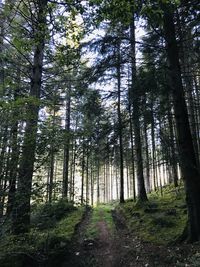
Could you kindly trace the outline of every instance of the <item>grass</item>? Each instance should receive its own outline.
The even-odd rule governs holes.
[[[171,242],[181,235],[183,231],[186,224],[187,218],[187,212],[185,202],[185,197],[183,188],[181,185],[177,191],[172,186],[168,186],[163,189],[163,196],[158,195],[158,193],[154,192],[148,195],[149,201],[142,204],[136,204],[130,201],[127,202],[123,205],[119,205],[118,208],[124,215],[127,221],[127,225],[131,230],[136,232],[143,240],[153,242],[157,244],[167,244]]]
[[[93,209],[91,221],[87,229],[86,234],[85,234],[87,239],[98,239],[99,235],[99,233],[98,222],[105,221],[109,230],[112,236],[114,228],[114,224],[111,212],[111,210],[113,207],[113,206],[106,204],[105,205],[101,204],[102,205],[99,205]]]

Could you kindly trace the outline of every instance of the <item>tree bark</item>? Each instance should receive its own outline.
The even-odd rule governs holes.
[[[30,223],[30,204],[32,184],[32,180],[34,168],[35,156],[36,143],[37,135],[37,130],[39,107],[39,102],[41,90],[42,78],[42,71],[44,51],[46,31],[46,14],[47,0],[37,0],[38,8],[37,25],[35,31],[35,45],[33,61],[31,82],[30,95],[30,102],[27,106],[27,116],[25,132],[22,154],[21,162],[19,172],[19,177],[18,182],[17,195],[15,201],[15,208],[12,215],[12,229],[15,234],[23,233],[29,231]]]
[[[100,202],[100,161],[98,157],[97,164],[97,206]]]
[[[175,145],[174,141],[175,137],[174,133],[173,128],[172,113],[170,109],[170,106],[168,106],[168,121],[169,125],[170,141],[171,154],[170,158],[172,171],[173,179],[175,188],[176,187],[178,186],[178,177],[177,164],[177,160],[175,152]]]
[[[135,40],[135,19],[133,14],[132,22],[130,28],[131,51],[132,71],[132,80],[131,97],[133,109],[133,123],[135,139],[136,156],[137,178],[138,200],[141,201],[147,201],[147,196],[145,187],[144,182],[143,166],[142,149],[141,139],[140,132],[140,126],[139,105],[139,91],[137,79],[136,66],[136,61]]]
[[[10,162],[9,179],[9,189],[8,193],[7,210],[6,212],[8,216],[10,216],[14,206],[16,189],[16,183],[18,171],[19,154],[18,139],[18,110],[14,109],[13,114],[14,122],[11,128],[11,151],[12,149]],[[21,72],[19,67],[18,72],[18,77],[17,88],[14,93],[14,100],[16,101],[18,98],[20,93],[21,77]]]
[[[145,163],[146,167],[146,184],[147,192],[150,192],[150,177],[149,162],[149,147],[148,142],[147,129],[147,125],[145,117],[144,120],[144,137],[145,145],[145,149],[146,165]]]
[[[124,203],[124,171],[123,152],[123,146],[122,133],[123,135],[122,127],[121,108],[121,68],[120,59],[121,61],[120,52],[120,44],[118,48],[117,46],[117,90],[117,97],[118,97],[117,101],[117,105],[118,123],[118,132],[119,144],[120,162],[120,203]]]
[[[83,206],[84,202],[84,191],[85,175],[85,141],[83,137],[83,148],[82,163],[82,168],[81,173],[82,171],[81,178],[81,203]]]
[[[63,172],[63,197],[65,197],[68,201],[68,197],[69,177],[69,160],[70,142],[70,122],[71,104],[71,85],[69,84],[68,92],[66,94],[66,108],[65,127],[65,137],[64,143],[65,141],[64,148],[64,155]]]
[[[86,206],[88,206],[89,202],[89,151],[90,153],[89,149],[89,145],[90,143],[91,142],[87,141],[86,146],[86,167],[85,165],[86,169]]]
[[[189,122],[187,110],[181,76],[181,72],[179,58],[179,53],[176,38],[174,20],[173,7],[169,4],[162,4],[161,7],[163,11],[164,32],[167,46],[167,53],[170,66],[170,75],[172,86],[172,92],[173,98],[176,124],[178,141],[180,157],[180,161],[182,172],[184,177],[186,196],[186,200],[188,209],[189,229],[188,237],[190,241],[195,241],[200,240],[200,175],[198,170],[191,132]]]
[[[132,104],[131,93],[131,88],[129,85],[128,94],[129,97],[128,102],[129,100],[128,107],[129,117],[130,131],[130,135],[131,151],[131,163],[132,179],[132,183],[133,197],[134,201],[136,201],[136,197],[135,182],[135,162],[134,151],[133,134],[133,123],[132,110],[132,106],[131,102]]]

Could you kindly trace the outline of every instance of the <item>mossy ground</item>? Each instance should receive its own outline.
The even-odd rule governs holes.
[[[131,200],[122,205],[119,205],[118,208],[124,215],[127,221],[127,224],[130,230],[134,231],[145,241],[149,241],[153,242],[157,244],[161,244],[165,245],[177,239],[182,233],[186,224],[187,218],[187,212],[185,202],[185,197],[183,185],[176,189],[172,186],[166,186],[162,191],[162,196],[160,192],[154,192],[148,195],[149,201],[145,203],[135,203],[131,201]]]
[[[41,226],[36,223],[40,221],[40,215],[44,214],[44,210],[42,207],[42,214],[41,212],[36,216],[34,224],[32,226],[30,233],[19,236],[9,235],[3,237],[0,243],[0,266],[2,267],[13,266],[11,267],[26,266],[41,266],[45,266],[45,262],[53,261],[53,259],[65,252],[70,245],[71,239],[75,231],[76,227],[81,221],[85,210],[83,207],[73,208],[67,204],[58,204],[54,204],[57,206],[61,205],[62,207],[65,206],[65,211],[62,216],[58,215],[60,212],[58,207],[58,210],[54,209],[54,205],[52,205],[52,208],[48,207],[48,211],[45,215],[47,219],[46,223],[43,221]],[[52,216],[52,210],[55,211]],[[54,266],[49,264],[48,266]]]
[[[108,258],[101,255],[110,255],[112,260],[117,264],[123,262],[124,266],[156,266],[174,266],[179,267],[188,266],[195,267],[199,266],[200,259],[199,255],[199,244],[176,244],[170,245],[182,232],[186,224],[187,218],[187,211],[183,186],[176,189],[172,186],[167,186],[162,189],[162,196],[160,191],[154,192],[148,195],[149,201],[144,203],[134,203],[133,200],[127,200],[124,204],[118,205],[99,205],[86,213],[83,207],[74,207],[68,203],[57,203],[52,207],[41,207],[35,213],[32,220],[32,228],[29,234],[16,237],[9,235],[0,241],[0,267],[43,266],[61,266],[62,262],[66,262],[66,266],[85,266],[89,267],[104,266],[96,264]],[[87,219],[82,220],[84,214],[87,214]],[[81,222],[80,226],[75,232],[76,226]],[[63,208],[66,211],[62,213]]]

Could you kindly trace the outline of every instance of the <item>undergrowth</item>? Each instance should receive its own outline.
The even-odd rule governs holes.
[[[73,211],[77,209],[76,208],[71,202],[68,202],[64,199],[62,199],[56,202],[39,205],[36,209],[34,209],[31,215],[31,219],[32,227],[35,227],[41,230],[46,229],[48,229],[54,227],[56,223],[68,214]]]
[[[182,233],[186,224],[187,218],[187,211],[185,201],[185,197],[184,190],[182,186],[176,189],[171,185],[163,188],[161,197],[160,192],[154,192],[148,195],[149,201],[144,203],[135,203],[130,200],[124,204],[117,207],[124,215],[127,221],[127,225],[131,231],[135,231],[143,240],[153,242],[157,244],[168,244],[172,242],[178,238]]]
[[[75,207],[70,203],[62,200],[58,202],[41,206],[34,211],[32,215],[32,223],[30,233],[18,236],[10,235],[4,236],[0,242],[0,266],[2,267],[41,266],[55,266],[59,255],[59,261],[66,253],[67,249],[70,245],[71,240],[77,225],[81,222],[84,212],[84,207]]]

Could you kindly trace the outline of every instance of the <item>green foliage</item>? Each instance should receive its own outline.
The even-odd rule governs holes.
[[[41,205],[33,212],[32,217],[32,223],[34,227],[36,227],[41,230],[44,229],[50,228],[55,226],[56,222],[60,220],[68,214],[73,211],[77,210],[77,208],[73,206],[73,203],[70,203],[63,199],[62,199],[57,202],[49,203]]]
[[[53,228],[49,228],[45,230],[41,231],[36,230],[38,229],[33,229],[31,235],[34,240],[35,244],[36,242],[36,247],[43,251],[44,254],[47,253],[46,257],[49,258],[53,257],[67,249],[70,244],[71,239],[73,235],[77,225],[79,224],[82,219],[82,218],[84,210],[82,207],[75,210],[59,221],[57,222]]]
[[[187,214],[184,196],[185,198],[183,187],[176,189],[172,186],[168,186],[163,189],[163,196],[161,196],[156,192],[149,194],[149,202],[143,203],[134,203],[129,201],[119,207],[127,219],[128,227],[132,230],[136,231],[139,236],[143,239],[147,241],[151,241],[158,244],[167,244],[176,240],[178,236],[182,234],[187,220]]]
[[[46,229],[41,230],[36,227],[32,228],[30,233],[25,235],[17,236],[8,236],[1,240],[0,245],[0,266],[14,266],[18,267],[25,266],[38,266],[47,262],[48,266],[53,266],[57,259],[60,260],[63,255],[67,253],[72,237],[77,226],[83,218],[84,208],[75,208],[70,204],[62,204],[65,203],[61,201],[51,206],[46,205],[37,210],[37,219],[41,218],[42,210],[47,215],[51,216],[55,216],[57,218],[57,222],[54,222],[54,227],[48,229],[48,224],[49,222],[45,225]],[[61,213],[62,208],[64,208],[63,216]],[[47,222],[49,218],[45,217]],[[57,207],[58,211],[55,211]],[[61,219],[59,218],[64,217]]]
[[[142,16],[146,17],[151,23],[154,27],[158,27],[162,25],[163,23],[163,8],[161,7],[165,6],[168,8],[172,8],[175,10],[178,6],[180,4],[180,0],[166,0],[154,1],[149,0],[151,1],[147,1],[147,3],[143,4],[140,12]]]
[[[137,7],[136,6],[136,2],[134,1],[128,1],[112,0],[106,1],[92,0],[88,3],[94,8],[96,13],[95,16],[95,21],[98,26],[102,21],[107,20],[108,20],[114,25],[121,23],[125,26],[129,25],[132,18],[134,12]]]

